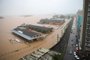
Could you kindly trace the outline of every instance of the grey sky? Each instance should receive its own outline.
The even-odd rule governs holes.
[[[33,15],[37,14],[35,15],[40,14],[64,14],[75,13],[78,9],[82,9],[83,7],[83,0],[0,0],[0,16],[13,15],[30,15],[35,14]]]

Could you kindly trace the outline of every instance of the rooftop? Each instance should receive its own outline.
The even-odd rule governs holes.
[[[52,18],[48,19],[42,19],[37,23],[41,24],[45,24],[58,25],[62,25],[65,21],[65,19],[63,18]]]
[[[32,25],[22,25],[20,26],[19,26],[16,28],[12,30],[12,32],[28,40],[39,39],[37,38],[45,37],[45,35],[41,33],[48,33],[52,31],[52,28],[44,27]]]
[[[53,55],[61,55],[61,54],[54,51],[50,51],[50,50],[43,48],[41,48],[36,51],[32,52],[32,53],[25,56],[19,59],[22,60],[52,60],[53,59]]]

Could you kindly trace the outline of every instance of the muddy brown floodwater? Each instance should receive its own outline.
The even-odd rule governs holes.
[[[32,24],[36,24],[36,22],[37,22],[42,18],[49,18],[52,16],[47,16],[49,15],[45,16],[37,16],[23,17],[5,17],[2,19],[0,19],[0,60],[17,60],[21,57],[25,56],[25,55],[30,53],[41,47],[48,48],[52,47],[53,46],[57,43],[57,33],[61,32],[59,30],[55,30],[57,31],[51,33],[48,37],[43,40],[36,41],[30,42],[26,42],[25,39],[22,38],[12,34],[11,31],[12,29],[24,23]],[[17,39],[21,41],[19,42],[15,41],[15,39]],[[52,38],[53,36],[53,40]]]

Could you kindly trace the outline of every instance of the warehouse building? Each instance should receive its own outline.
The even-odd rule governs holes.
[[[53,28],[44,27],[40,26],[30,25],[31,24],[27,25],[29,24],[25,25],[24,24],[20,26],[19,26],[12,30],[13,33],[22,37],[28,40],[29,41],[31,41],[35,39],[44,38],[47,34],[46,33],[52,32],[52,30]]]

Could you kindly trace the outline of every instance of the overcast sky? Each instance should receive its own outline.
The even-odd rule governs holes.
[[[37,14],[35,15],[42,14],[63,14],[76,13],[76,12],[78,9],[82,9],[83,7],[83,0],[0,0],[0,16],[15,15],[30,15],[35,14],[33,15]]]

